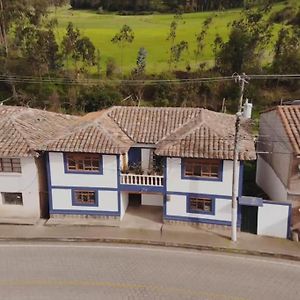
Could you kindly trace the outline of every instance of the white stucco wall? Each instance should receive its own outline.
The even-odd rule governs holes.
[[[149,149],[142,148],[141,151],[141,160],[142,170],[148,170],[150,166],[150,151],[151,151],[153,150]]]
[[[226,196],[230,196],[232,192],[232,181],[233,165],[233,161],[225,160],[223,164],[223,181],[196,180],[186,179],[181,179],[181,158],[167,158],[167,192],[197,193],[202,194],[209,194]]]
[[[270,198],[271,200],[278,201],[286,201],[287,199],[287,192],[285,187],[270,165],[262,158],[258,156],[257,165],[256,182],[264,191]]]
[[[103,170],[103,174],[79,174],[65,173],[64,164],[63,153],[57,153],[51,152],[49,155],[49,165],[52,191],[51,196],[52,206],[51,208],[53,213],[57,210],[69,212],[70,211],[103,212],[118,212],[118,193],[117,189],[118,185],[118,174],[117,155],[102,155]],[[98,193],[98,206],[72,205],[72,188],[84,189],[89,188],[96,189]]]
[[[122,219],[124,217],[126,210],[128,206],[129,201],[129,197],[127,192],[121,192],[120,195],[120,206],[121,204],[120,213],[120,219]]]
[[[38,171],[35,162],[34,158],[22,158],[21,163],[22,173],[4,173],[0,172],[0,215],[0,219],[7,218],[24,218],[37,219],[40,217],[39,186]],[[2,194],[3,192],[22,193],[23,201],[23,205],[9,205],[3,203]]]
[[[287,231],[289,211],[289,205],[276,205],[276,203],[270,204],[264,203],[262,207],[258,207],[258,214],[257,235],[264,235],[276,237],[287,238]]]
[[[166,213],[168,216],[185,217],[202,218],[211,220],[226,221],[231,221],[231,201],[227,199],[215,198],[215,214],[213,215],[208,214],[188,213],[186,207],[187,197],[184,195],[171,195],[173,194],[167,196],[166,207]]]
[[[142,197],[141,202],[142,205],[161,206],[163,206],[163,200],[164,196],[161,194],[142,194],[141,197]]]
[[[72,193],[71,189],[57,189],[53,188],[52,191],[52,210],[59,210],[90,211],[97,211],[102,212],[100,211],[118,212],[118,195],[117,191],[106,191],[98,190],[98,206],[72,205]]]
[[[117,163],[117,155],[102,155],[103,165],[103,175],[99,174],[80,174],[64,173],[64,166],[63,153],[58,153],[50,152],[49,155],[49,161],[51,177],[51,186],[61,186],[74,187],[78,186],[83,187],[88,187],[117,188],[117,180],[118,176]]]

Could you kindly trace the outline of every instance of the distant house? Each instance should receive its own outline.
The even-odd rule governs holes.
[[[34,223],[41,217],[48,217],[47,185],[45,167],[43,157],[43,153],[35,150],[40,149],[44,143],[52,139],[61,128],[69,125],[70,120],[75,118],[65,115],[52,113],[44,111],[22,107],[0,106],[0,222],[29,223]]]
[[[259,152],[257,166],[257,175],[256,179],[257,183],[268,195],[272,200],[281,201],[285,201],[291,203],[293,208],[292,217],[292,224],[294,228],[298,226],[300,228],[300,105],[288,105],[286,106],[279,106],[262,113],[260,117],[260,130],[258,144],[258,150]]]
[[[234,132],[235,128],[235,116],[211,111],[199,108],[157,108],[135,107],[113,107],[106,110],[88,114],[78,120],[74,126],[57,134],[57,137],[46,144],[49,193],[49,211],[51,217],[75,216],[122,220],[129,204],[141,208],[155,205],[162,216],[161,222],[188,222],[226,226],[231,225],[231,206]],[[242,118],[239,164],[239,195],[242,195],[243,161],[257,159],[248,120]],[[240,225],[240,209],[239,211],[239,227]]]

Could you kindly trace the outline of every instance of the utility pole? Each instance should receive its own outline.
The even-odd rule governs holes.
[[[239,138],[240,122],[240,118],[242,113],[242,109],[244,94],[245,83],[247,83],[247,77],[244,72],[243,75],[234,74],[235,79],[240,85],[241,90],[238,111],[236,114],[235,130],[234,147],[233,171],[232,192],[232,215],[231,222],[232,220],[231,229],[231,240],[235,243],[237,240],[237,220],[238,202],[237,197],[238,199],[239,177],[239,171],[238,173],[239,167]]]

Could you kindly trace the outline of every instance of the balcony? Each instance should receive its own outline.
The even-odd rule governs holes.
[[[154,175],[134,174],[121,174],[121,182],[119,183],[126,185],[144,186],[159,187],[163,187],[164,183],[164,177],[160,175]]]

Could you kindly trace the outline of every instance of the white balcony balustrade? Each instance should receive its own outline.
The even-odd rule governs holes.
[[[128,174],[121,174],[121,184],[132,185],[136,185],[153,186],[157,186],[162,187],[163,185],[163,176],[155,175],[148,175]]]

